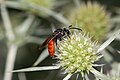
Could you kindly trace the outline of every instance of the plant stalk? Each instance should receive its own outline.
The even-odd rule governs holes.
[[[17,52],[18,46],[13,44],[14,45],[10,45],[8,51],[6,63],[4,76],[3,80],[12,80],[12,71],[14,67],[15,60]]]

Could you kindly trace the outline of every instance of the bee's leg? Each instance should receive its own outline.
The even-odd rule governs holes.
[[[69,38],[70,38],[70,33],[71,35],[70,31],[66,31],[68,32],[66,33]]]
[[[66,35],[69,37],[70,39],[70,35]]]
[[[55,39],[55,43],[57,48],[58,48],[57,39],[56,37]]]

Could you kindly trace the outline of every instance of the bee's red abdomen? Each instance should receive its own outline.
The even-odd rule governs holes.
[[[48,43],[48,51],[51,57],[53,57],[55,52],[55,48],[54,43],[55,43],[53,39],[49,41],[51,42]]]

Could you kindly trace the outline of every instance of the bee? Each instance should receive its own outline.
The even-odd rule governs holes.
[[[57,40],[61,41],[62,39],[65,35],[69,37],[70,37],[71,31],[69,30],[74,29],[78,30],[82,31],[82,30],[78,28],[72,27],[72,25],[71,25],[67,28],[59,28],[54,31],[42,44],[40,47],[40,49],[44,48],[47,44],[48,46],[48,50],[50,57],[54,57],[55,49],[55,43],[56,45],[57,47]]]

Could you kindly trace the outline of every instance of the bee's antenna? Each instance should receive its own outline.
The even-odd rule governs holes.
[[[82,29],[73,27],[69,28],[70,29],[76,29],[82,31]]]
[[[69,27],[69,29],[76,29],[82,31],[82,29],[74,27],[73,28],[71,24]]]
[[[71,25],[68,27],[71,28],[73,26]]]

